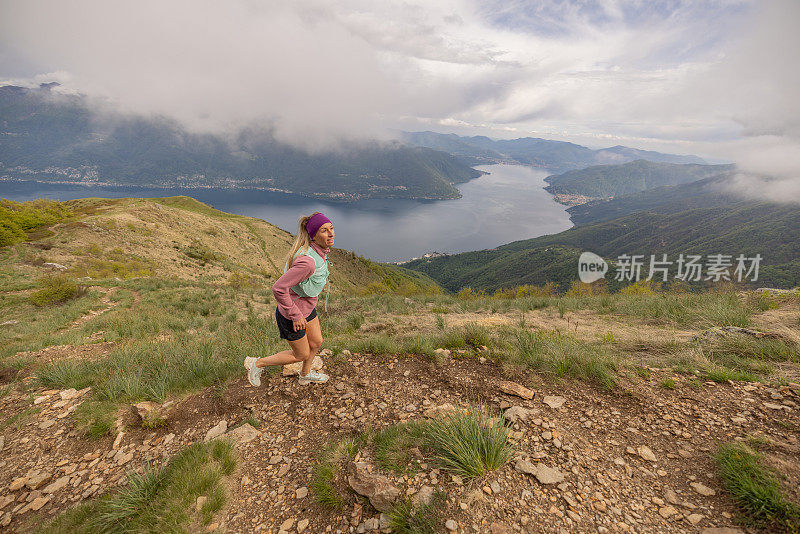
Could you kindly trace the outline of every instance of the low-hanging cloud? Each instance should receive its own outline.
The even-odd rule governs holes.
[[[172,116],[194,130],[226,131],[255,126],[271,130],[278,139],[315,151],[336,146],[340,141],[383,138],[388,128],[427,129],[501,137],[538,136],[604,146],[618,144],[679,153],[693,153],[737,161],[746,173],[778,175],[792,181],[798,174],[799,109],[792,101],[798,88],[798,64],[788,56],[800,48],[797,33],[790,27],[800,14],[800,4],[794,0],[729,0],[709,3],[606,0],[595,2],[458,0],[393,2],[378,0],[296,0],[287,3],[274,0],[143,0],[134,4],[111,0],[4,0],[0,7],[0,42],[42,72],[62,71],[57,77],[84,94],[108,98],[124,110]]]

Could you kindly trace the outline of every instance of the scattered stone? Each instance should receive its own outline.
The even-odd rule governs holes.
[[[50,498],[49,496],[47,497],[39,497],[35,499],[31,502],[29,506],[31,510],[36,511],[40,510],[43,506],[49,502]]]
[[[27,477],[26,482],[27,487],[32,490],[35,490],[43,485],[50,480],[52,474],[41,471],[37,471]]]
[[[458,525],[456,521],[452,519],[450,519],[445,522],[445,528],[450,531],[454,532],[458,530]]]
[[[119,448],[125,433],[123,432],[119,432],[116,437],[113,443],[112,448],[113,449],[117,449]]]
[[[195,507],[197,512],[200,512],[207,501],[207,497],[205,496],[199,496],[196,501],[196,503]]]
[[[525,399],[534,399],[535,392],[517,383],[509,381],[501,381],[498,385],[499,389],[504,393],[511,395],[515,395]]]
[[[700,522],[701,522],[704,517],[702,514],[695,514],[688,515],[687,519],[692,525],[696,525]]]
[[[227,430],[227,421],[223,420],[216,425],[207,431],[204,441],[208,442],[224,434]]]
[[[656,457],[651,449],[645,445],[643,445],[637,448],[637,454],[642,458],[649,461],[654,462],[658,461]]]
[[[390,511],[393,504],[400,495],[400,491],[397,487],[393,486],[388,478],[379,474],[371,473],[368,464],[361,462],[350,462],[350,470],[351,474],[347,479],[350,486],[355,492],[367,497],[374,508],[379,511],[386,512]]]
[[[261,435],[261,432],[248,423],[244,423],[227,433],[228,436],[234,439],[237,443],[242,444],[248,443]]]
[[[678,513],[676,509],[673,506],[670,505],[662,507],[659,510],[659,515],[666,519]]]
[[[73,388],[69,388],[71,389],[62,390],[59,394],[62,400],[70,400],[75,398],[79,396],[78,391]]]
[[[60,271],[65,271],[69,268],[65,266],[57,263],[51,262],[45,262],[41,265],[44,267]]]
[[[280,530],[287,531],[293,526],[294,522],[294,518],[288,518],[281,524],[280,529]]]
[[[282,373],[283,376],[291,376],[298,375],[302,369],[303,362],[297,362],[289,364],[283,366]],[[314,358],[311,365],[311,370],[320,370],[324,367],[324,363],[321,357],[316,354]]]
[[[551,468],[539,462],[536,466],[535,476],[540,483],[545,485],[558,484],[564,481],[564,475],[556,468]]]
[[[305,531],[309,524],[309,520],[307,519],[303,519],[299,521],[298,521],[296,529],[298,533],[299,534]]]
[[[302,488],[298,488],[295,492],[295,495],[297,499],[302,499],[308,496],[308,488],[306,487],[300,487]]]
[[[429,485],[425,485],[412,496],[412,502],[415,507],[423,506],[428,504],[431,500],[435,491],[433,487]]]
[[[27,481],[27,477],[21,477],[14,479],[11,483],[9,487],[9,491],[16,491],[20,489],[25,486]]]
[[[548,405],[551,409],[557,409],[561,407],[565,403],[566,399],[561,396],[546,396],[543,400],[544,404]]]
[[[505,525],[498,523],[492,523],[490,526],[490,534],[507,534],[508,530],[505,526]]]
[[[713,496],[717,493],[712,489],[698,482],[693,482],[689,484],[696,492],[704,496]]]
[[[48,494],[52,494],[65,487],[68,483],[71,477],[69,476],[63,476],[55,481],[44,488],[43,493]]]
[[[523,407],[517,406],[512,406],[503,412],[503,417],[507,420],[513,423],[516,423],[521,421],[525,421],[529,418],[530,412],[529,410]]]
[[[710,527],[704,528],[701,532],[701,534],[745,534],[742,530],[738,528],[728,527]]]
[[[537,471],[536,466],[529,461],[521,459],[518,459],[515,465],[515,469],[518,471],[526,474],[535,475]]]

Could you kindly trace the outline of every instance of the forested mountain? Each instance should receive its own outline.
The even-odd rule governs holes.
[[[731,180],[735,173],[731,171],[681,185],[659,187],[627,195],[621,195],[609,200],[595,200],[566,209],[575,225],[581,225],[613,219],[639,211],[651,211],[661,213],[675,213],[684,210],[728,205],[743,200],[729,188]]]
[[[227,187],[259,187],[333,199],[351,200],[369,197],[427,198],[459,198],[460,194],[453,184],[467,181],[482,174],[449,154],[427,148],[406,146],[397,142],[389,144],[366,143],[335,151],[310,154],[275,140],[268,131],[242,130],[228,137],[187,132],[178,122],[162,117],[145,117],[103,112],[91,108],[84,97],[57,94],[48,83],[37,89],[8,86],[0,87],[0,177],[7,179],[33,179],[148,186]]]
[[[545,188],[552,194],[578,195],[595,198],[605,198],[626,195],[659,187],[683,184],[696,181],[710,176],[732,171],[735,165],[718,165],[678,164],[640,160],[617,165],[599,165],[549,176],[544,180],[550,184]]]
[[[403,265],[427,274],[444,287],[454,291],[465,286],[492,291],[521,284],[541,285],[553,280],[565,289],[577,276],[577,260],[581,252],[590,251],[613,261],[623,254],[642,254],[648,262],[651,254],[660,259],[662,254],[668,254],[668,260],[675,261],[679,254],[698,254],[704,256],[717,254],[754,256],[759,253],[762,258],[757,285],[791,288],[800,285],[800,205],[747,201],[741,200],[712,207],[701,207],[672,212],[668,208],[664,213],[638,212],[608,221],[578,226],[557,234],[509,243],[493,249],[415,260]]]

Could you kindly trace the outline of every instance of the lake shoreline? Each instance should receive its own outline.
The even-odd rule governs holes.
[[[409,261],[430,252],[449,254],[489,249],[517,240],[557,233],[573,226],[564,206],[555,202],[552,195],[544,189],[546,173],[518,165],[489,165],[476,167],[482,176],[456,185],[461,196],[455,199],[370,198],[351,202],[345,202],[282,191],[260,189],[193,187],[169,188],[114,185],[100,186],[93,183],[59,183],[37,180],[0,180],[0,197],[21,201],[42,198],[65,200],[90,197],[111,198],[154,198],[172,196],[188,196],[222,211],[262,219],[293,235],[297,233],[299,215],[322,211],[335,223],[337,231],[336,247],[346,249],[377,262]]]

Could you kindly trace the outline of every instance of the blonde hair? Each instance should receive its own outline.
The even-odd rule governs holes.
[[[311,244],[311,238],[306,229],[306,224],[310,218],[318,212],[314,212],[310,215],[306,216],[301,216],[298,222],[299,225],[297,235],[293,244],[285,259],[285,263],[287,266],[287,270],[292,267],[295,253],[302,248],[307,252]]]

